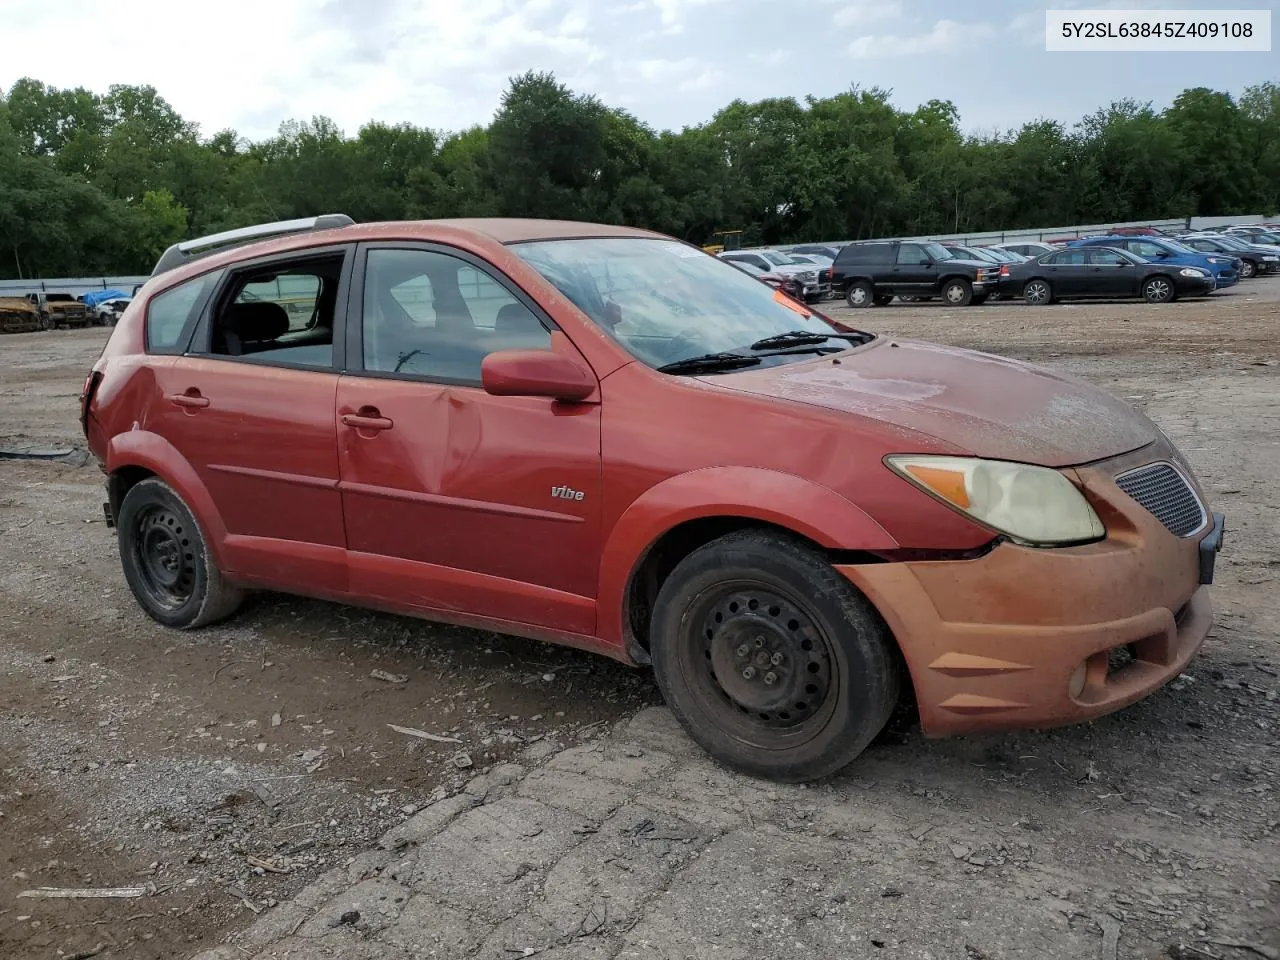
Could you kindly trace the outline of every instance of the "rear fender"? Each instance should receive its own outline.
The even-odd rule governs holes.
[[[625,602],[630,580],[654,544],[667,532],[691,520],[721,517],[746,518],[788,529],[832,550],[891,550],[900,546],[879,524],[849,500],[826,487],[799,477],[761,467],[709,467],[674,476],[651,487],[626,509],[609,534],[602,554],[598,601],[598,621],[601,640],[621,648],[626,641]]]
[[[207,489],[191,465],[169,441],[154,433],[139,428],[117,434],[108,442],[104,466],[109,475],[127,467],[141,467],[155,474],[173,489],[193,513],[205,537],[207,545],[219,569],[224,573],[231,573],[224,564],[223,545],[227,535],[225,524]]]

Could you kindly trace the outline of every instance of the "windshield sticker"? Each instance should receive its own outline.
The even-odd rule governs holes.
[[[775,290],[773,294],[773,299],[778,303],[794,311],[807,318],[813,314],[797,301],[787,295],[780,290]]]

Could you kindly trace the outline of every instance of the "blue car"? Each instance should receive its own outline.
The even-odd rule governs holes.
[[[1224,254],[1204,254],[1173,239],[1160,237],[1111,235],[1086,237],[1067,243],[1068,247],[1091,246],[1102,246],[1123,249],[1150,261],[1206,269],[1214,275],[1218,289],[1233,285],[1238,281],[1241,262],[1237,257]]]

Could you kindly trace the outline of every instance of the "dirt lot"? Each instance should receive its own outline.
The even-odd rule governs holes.
[[[113,537],[101,522],[102,477],[94,465],[0,461],[0,956],[9,959],[84,956],[152,958],[188,956],[286,898],[311,878],[364,850],[379,834],[488,765],[544,740],[550,749],[591,738],[603,725],[658,699],[648,676],[586,654],[305,600],[259,595],[230,623],[189,635],[166,631],[141,615],[121,578]],[[1119,910],[1127,924],[1149,924],[1149,942],[1119,956],[1268,957],[1211,940],[1241,940],[1280,950],[1280,778],[1280,513],[1273,498],[1280,459],[1280,291],[1279,280],[1259,280],[1208,300],[1154,307],[1132,303],[1034,307],[1000,303],[960,310],[929,306],[832,311],[874,330],[995,351],[1077,373],[1144,409],[1184,449],[1229,520],[1216,588],[1217,625],[1191,672],[1151,699],[1097,724],[1062,731],[928,742],[908,724],[883,737],[863,762],[876,778],[940,808],[974,805],[983,819],[1007,825],[1031,804],[1039,813],[1023,826],[1066,848],[1077,838],[1081,856],[1061,863],[1062,900],[1090,874],[1140,865],[1148,880]],[[77,443],[76,394],[107,330],[10,335],[0,340],[0,446]],[[148,886],[148,895],[128,900],[19,900],[17,893],[37,886]],[[434,743],[396,733],[389,722],[452,737],[460,743]],[[1184,934],[1201,945],[1180,955],[1168,937]],[[289,865],[287,874],[254,867],[250,859]],[[408,678],[401,684],[374,678],[374,670]]]

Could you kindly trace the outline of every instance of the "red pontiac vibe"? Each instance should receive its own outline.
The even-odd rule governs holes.
[[[1094,718],[1136,701],[1180,673],[1211,625],[1208,589],[1223,527],[1181,454],[1146,417],[1082,381],[1001,357],[861,332],[822,316],[695,247],[645,230],[580,223],[500,219],[361,224],[330,215],[230,232],[171,247],[120,320],[84,386],[82,426],[107,476],[107,518],[117,529],[124,575],[146,613],[169,627],[196,628],[232,614],[247,588],[293,592],[580,647],[653,668],[666,701],[694,739],[726,765],[763,777],[800,781],[836,772],[866,748],[910,683],[926,735],[1055,725]]]

